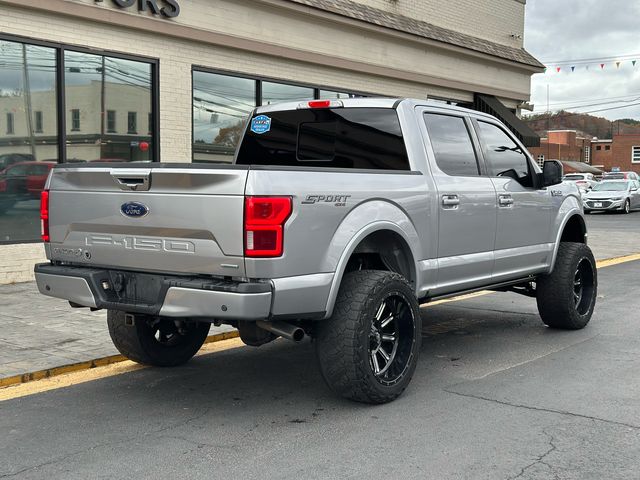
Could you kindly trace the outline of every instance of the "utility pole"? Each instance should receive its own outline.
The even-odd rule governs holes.
[[[105,57],[106,56],[102,55],[101,62],[101,119],[100,152],[100,157],[102,157],[102,146],[105,142],[105,135],[106,109],[106,70]]]
[[[23,74],[24,96],[25,109],[29,139],[30,143],[31,151],[34,160],[36,160],[36,149],[33,125],[31,93],[27,59],[26,44],[22,43],[23,65]]]
[[[547,84],[547,160],[549,160],[550,154],[550,134],[549,136],[550,128],[550,119],[551,111],[550,113],[549,92],[549,84]]]

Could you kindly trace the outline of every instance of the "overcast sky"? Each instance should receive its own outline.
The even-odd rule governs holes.
[[[578,112],[587,112],[634,104],[638,105],[612,110],[590,113],[613,120],[620,118],[632,118],[640,120],[640,0],[528,0],[526,8],[525,48],[548,67],[546,74],[537,74],[532,77],[532,102],[535,106],[535,112],[544,112],[547,107],[547,84],[550,92],[550,107],[552,111],[562,108]],[[621,61],[620,67],[616,68],[616,61]],[[634,68],[631,60],[638,60]],[[571,72],[571,66],[575,66],[575,72]],[[600,66],[601,62],[605,64],[604,70]],[[585,59],[591,60],[587,62],[579,62]],[[559,65],[560,73],[555,70]]]

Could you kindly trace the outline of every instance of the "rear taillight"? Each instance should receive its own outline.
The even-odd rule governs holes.
[[[41,237],[44,242],[50,242],[49,225],[49,191],[44,189],[41,193],[40,218],[41,218]]]
[[[245,222],[244,226],[245,236],[245,255],[249,257],[278,257],[283,254],[284,226],[292,211],[292,202],[290,197],[245,197]]]

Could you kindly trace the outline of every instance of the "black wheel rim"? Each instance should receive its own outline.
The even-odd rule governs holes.
[[[586,258],[582,258],[578,264],[574,277],[573,290],[573,298],[576,311],[581,315],[585,315],[589,311],[591,304],[594,291],[594,275],[592,263]]]
[[[192,329],[195,328],[195,324],[191,325],[180,322],[177,323],[173,321],[165,319],[160,319],[153,322],[149,323],[149,331],[156,343],[168,348],[180,345],[187,340],[187,338]]]
[[[370,326],[368,351],[369,363],[372,372],[378,381],[386,385],[391,385],[398,382],[404,375],[410,363],[415,335],[414,326],[414,312],[408,300],[401,293],[391,293],[384,298],[378,307]]]

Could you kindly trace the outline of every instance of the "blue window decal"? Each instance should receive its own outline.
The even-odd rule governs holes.
[[[257,134],[263,134],[269,132],[271,128],[271,118],[267,116],[263,115],[258,116],[253,118],[251,122],[251,131]]]

